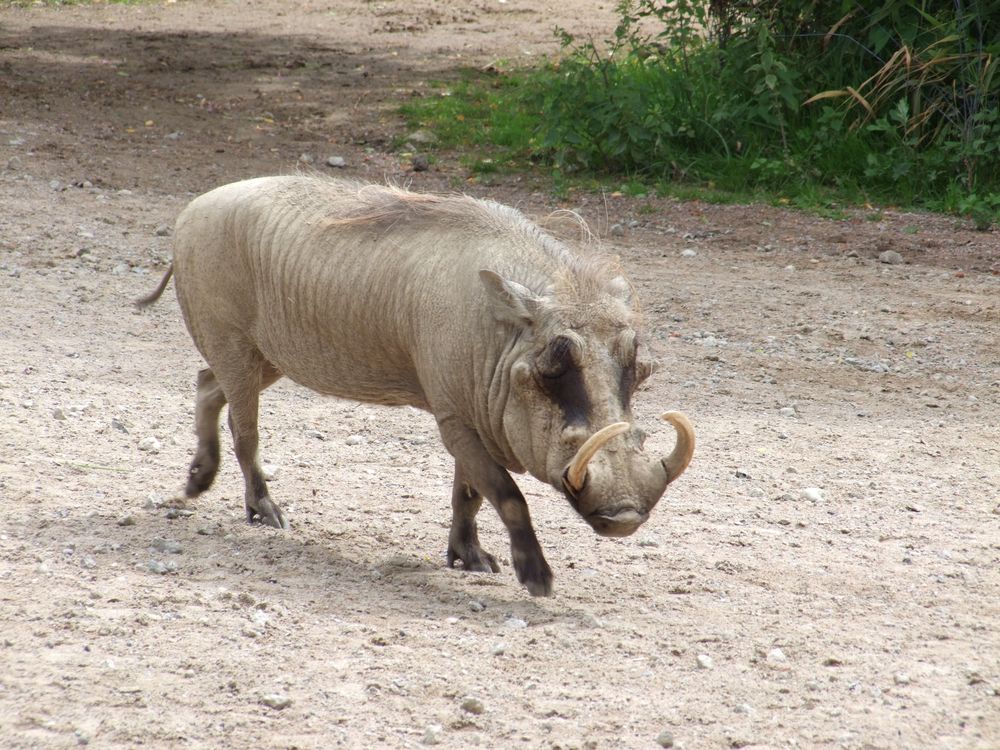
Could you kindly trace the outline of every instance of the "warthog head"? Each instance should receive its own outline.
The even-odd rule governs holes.
[[[652,373],[651,362],[643,357],[635,329],[631,286],[620,275],[609,282],[572,276],[572,289],[557,289],[538,294],[489,270],[480,272],[496,316],[517,326],[519,334],[511,355],[507,401],[503,409],[503,431],[514,457],[535,477],[563,491],[576,511],[602,536],[628,536],[646,520],[668,485],[686,469],[695,448],[692,424],[683,414],[672,412],[662,415],[678,432],[675,447],[667,457],[651,456],[642,451],[646,435],[633,423],[631,400],[636,387]]]

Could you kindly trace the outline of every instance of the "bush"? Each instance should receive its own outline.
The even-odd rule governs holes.
[[[710,183],[725,189],[817,194],[821,192],[954,210],[977,216],[977,224],[988,226],[1000,206],[1000,61],[1000,2],[945,3],[885,1],[875,4],[758,0],[623,0],[618,6],[619,24],[606,43],[580,42],[560,31],[564,55],[556,62],[474,91],[483,103],[480,136],[506,147],[509,158],[552,164],[563,173],[622,175],[653,181]]]

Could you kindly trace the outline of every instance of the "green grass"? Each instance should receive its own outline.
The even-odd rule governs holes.
[[[677,84],[672,72],[660,81],[645,67],[615,69],[613,75],[639,73],[638,80],[611,85],[620,101],[607,108],[590,88],[589,72],[564,64],[490,75],[474,70],[462,71],[460,81],[434,85],[430,94],[401,107],[410,127],[430,129],[438,138],[437,149],[459,153],[458,162],[471,176],[481,178],[510,173],[530,173],[548,184],[554,195],[565,196],[575,190],[603,190],[635,197],[655,195],[714,203],[757,202],[796,207],[825,216],[842,216],[846,206],[883,205],[921,208],[979,216],[977,223],[988,227],[990,212],[998,209],[989,189],[982,190],[988,197],[971,201],[940,168],[935,173],[933,159],[888,140],[883,130],[857,131],[848,129],[843,112],[829,108],[804,113],[797,122],[789,122],[782,147],[775,148],[776,133],[758,123],[749,123],[741,133],[740,108],[729,102],[731,120],[706,116],[720,92],[711,90],[712,82],[694,83],[690,111],[667,115],[662,102],[643,101],[643,91]],[[641,152],[632,135],[650,147]],[[582,84],[580,100],[573,98]]]

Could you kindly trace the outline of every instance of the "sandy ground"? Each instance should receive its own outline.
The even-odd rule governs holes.
[[[580,193],[557,202],[537,179],[512,176],[470,183],[453,153],[416,173],[392,145],[408,132],[393,107],[465,65],[528,62],[555,49],[552,25],[599,35],[613,23],[609,1],[292,2],[261,1],[0,9],[0,630],[0,744],[5,748],[481,747],[500,748],[1000,748],[1000,241],[955,218],[866,209],[838,222],[762,206],[717,206]],[[320,171],[493,197],[539,217],[561,207],[578,210],[622,259],[643,300],[649,338],[662,366],[636,398],[637,419],[665,449],[673,438],[654,418],[667,407],[689,412],[700,436],[696,459],[636,536],[620,540],[598,538],[555,491],[529,478],[521,480],[557,583],[554,597],[534,600],[515,582],[504,529],[488,507],[480,514],[483,544],[505,563],[499,575],[467,574],[445,567],[452,468],[428,414],[326,400],[284,381],[266,393],[261,410],[262,454],[275,473],[271,491],[292,520],[288,533],[243,522],[242,483],[227,444],[216,487],[187,509],[171,508],[192,452],[193,379],[200,364],[171,293],[147,314],[133,313],[129,301],[153,288],[169,257],[172,219],[193,195],[237,178],[300,170],[304,153]],[[345,159],[341,171],[323,166],[329,155]]]

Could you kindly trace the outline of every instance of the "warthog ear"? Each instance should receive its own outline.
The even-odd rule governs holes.
[[[532,324],[544,305],[544,300],[519,283],[504,278],[491,270],[480,270],[479,275],[487,292],[487,296],[497,319],[523,326]]]

